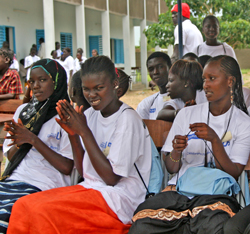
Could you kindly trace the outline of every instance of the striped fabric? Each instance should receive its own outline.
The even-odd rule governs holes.
[[[10,181],[0,182],[0,234],[5,233],[6,233],[8,226],[9,218],[11,213],[12,207],[16,200],[26,195],[41,191],[41,190],[32,185],[19,181],[8,180]]]

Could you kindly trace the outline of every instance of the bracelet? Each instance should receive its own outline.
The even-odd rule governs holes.
[[[178,110],[179,109],[175,110],[174,115],[174,117],[176,117]]]
[[[169,157],[170,155],[170,160],[176,163],[180,161],[180,159],[176,160],[172,158],[172,152],[171,151]]]

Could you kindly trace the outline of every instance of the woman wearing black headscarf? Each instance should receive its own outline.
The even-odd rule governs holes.
[[[27,104],[21,105],[17,110],[11,123],[5,123],[4,130],[9,132],[4,143],[3,148],[4,153],[10,161],[3,175],[5,181],[0,183],[0,209],[4,209],[7,211],[0,214],[0,233],[5,232],[8,226],[8,222],[11,210],[14,203],[20,197],[36,192],[58,187],[70,185],[70,175],[73,165],[73,159],[71,146],[68,138],[68,134],[56,123],[57,112],[55,108],[58,100],[65,99],[69,100],[67,93],[67,79],[65,70],[56,61],[48,59],[44,59],[37,62],[32,66],[31,70],[29,83],[34,95],[33,99]]]

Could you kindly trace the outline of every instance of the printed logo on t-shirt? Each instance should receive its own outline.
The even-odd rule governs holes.
[[[61,133],[59,132],[55,133],[51,133],[46,136],[49,138],[53,138],[57,140],[60,140],[61,136]]]
[[[156,112],[156,108],[151,108],[149,112],[151,113],[155,113]]]
[[[104,155],[107,157],[109,153],[110,148],[112,144],[111,142],[102,142],[100,145],[101,148]]]
[[[201,139],[199,138],[193,133],[193,134],[188,135],[188,141],[194,139]],[[222,142],[223,146],[225,147],[230,146],[230,141],[225,141],[227,142]]]

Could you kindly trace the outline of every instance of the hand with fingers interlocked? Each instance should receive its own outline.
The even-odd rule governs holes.
[[[88,128],[86,118],[83,112],[83,106],[79,107],[73,108],[68,101],[64,100],[58,100],[56,109],[60,118],[61,119],[56,118],[57,123],[70,135],[74,135],[76,134],[81,135],[82,132],[84,132],[84,129]]]
[[[34,139],[34,133],[33,133],[26,128],[23,124],[20,118],[19,117],[18,122],[16,122],[13,120],[10,122],[5,122],[4,125],[4,131],[7,131],[10,135],[5,137],[5,139],[11,139],[12,143],[8,144],[8,146],[12,146],[15,145],[18,147],[25,143],[33,144],[32,143],[32,142]]]

